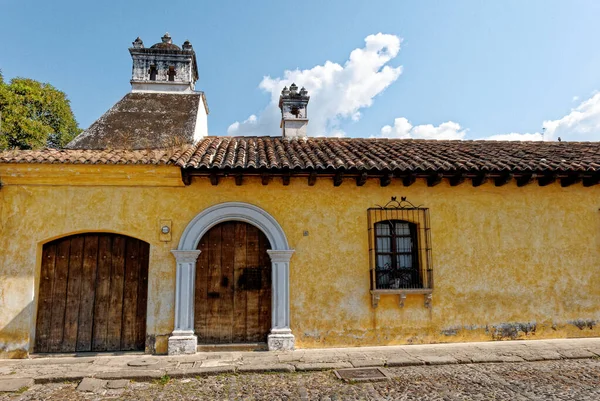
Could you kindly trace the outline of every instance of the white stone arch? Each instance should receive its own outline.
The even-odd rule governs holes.
[[[289,248],[287,239],[282,228],[272,215],[264,210],[254,205],[241,202],[226,202],[209,207],[197,215],[188,225],[183,233],[178,246],[178,250],[196,250],[199,242],[203,235],[216,225],[223,222],[230,221],[242,221],[253,225],[260,229],[266,236],[270,243],[272,250],[288,250]]]
[[[200,240],[215,225],[228,221],[241,221],[254,225],[262,231],[269,241],[271,249],[267,251],[271,259],[272,269],[272,325],[268,340],[269,350],[294,349],[294,337],[290,328],[289,293],[289,263],[294,250],[290,249],[284,231],[274,217],[264,210],[254,205],[241,202],[226,202],[208,208],[198,214],[187,226],[182,235],[177,249],[172,251],[177,263],[175,306],[175,326],[172,334],[169,339],[169,354],[196,353],[197,338],[194,334],[195,276],[196,260],[201,251],[196,249]]]

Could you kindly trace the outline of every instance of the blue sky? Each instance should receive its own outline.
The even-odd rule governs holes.
[[[127,49],[138,35],[149,47],[168,31],[177,45],[189,38],[196,50],[200,77],[196,89],[205,91],[210,108],[209,129],[210,135],[242,134],[277,135],[279,129],[274,101],[282,85],[301,78],[312,96],[309,106],[310,135],[417,137],[422,138],[476,138],[541,139],[545,127],[546,139],[600,140],[600,51],[600,2],[595,0],[459,1],[267,1],[128,1],[112,2],[0,0],[0,68],[7,79],[23,76],[50,83],[67,93],[80,125],[85,128],[130,90],[131,60]]]

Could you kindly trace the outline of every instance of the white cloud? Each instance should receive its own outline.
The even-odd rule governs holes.
[[[382,128],[379,137],[406,139],[410,138],[417,139],[443,139],[447,140],[464,139],[467,130],[463,129],[459,124],[452,121],[445,122],[437,126],[429,124],[413,126],[406,118],[403,117],[394,119],[394,126],[387,125]]]
[[[365,37],[365,46],[352,51],[347,61],[342,65],[329,61],[306,70],[286,70],[281,78],[264,77],[258,87],[271,94],[271,100],[268,106],[257,116],[252,117],[241,123],[237,122],[230,125],[227,131],[229,135],[279,135],[280,112],[278,106],[279,96],[283,87],[295,83],[300,87],[304,86],[308,91],[311,98],[308,108],[308,116],[310,120],[307,133],[312,136],[337,136],[345,134],[338,127],[343,120],[358,121],[361,117],[360,109],[371,107],[374,98],[381,93],[401,75],[402,67],[392,67],[387,64],[399,53],[401,39],[394,35],[379,33]]]
[[[498,135],[494,135],[483,139],[494,140],[510,140],[533,141],[545,140],[546,141],[553,141],[561,137],[562,140],[573,141],[595,141],[600,140],[600,93],[595,93],[592,97],[582,102],[568,114],[561,118],[556,120],[549,120],[542,122],[543,132],[529,133],[522,134],[518,133],[514,133]],[[578,97],[574,97],[573,101],[578,100]]]
[[[582,102],[567,115],[557,120],[543,121],[544,135],[544,140],[556,140],[559,136],[564,140],[574,141],[581,140],[600,140],[600,91],[588,99]]]
[[[227,134],[230,135],[235,135],[232,133],[234,133],[239,129],[240,125],[240,123],[236,121],[229,126],[227,130]],[[254,125],[254,127],[257,123],[257,118],[254,114],[250,116],[242,123],[250,126]]]
[[[528,133],[524,134],[516,133],[511,133],[507,134],[502,134],[494,135],[480,139],[486,140],[505,141],[541,141],[544,139],[543,134],[539,133],[532,133],[534,134]]]
[[[543,140],[550,141],[557,140],[560,136],[562,140],[573,141],[600,141],[600,92],[595,94],[590,98],[582,102],[568,114],[560,119],[543,121],[543,132],[498,134],[478,139],[485,140],[508,141],[539,141]],[[399,138],[432,139],[464,139],[468,130],[463,128],[457,123],[450,121],[443,123],[436,127],[430,124],[414,126],[404,117],[394,119],[394,126],[386,125],[381,130],[380,137]]]

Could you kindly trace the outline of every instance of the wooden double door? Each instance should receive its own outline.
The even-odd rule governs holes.
[[[195,290],[195,333],[198,337],[198,344],[216,344],[265,342],[271,327],[271,265],[269,256],[266,252],[270,245],[264,233],[254,226],[243,222],[232,221],[219,224],[210,229],[201,239],[198,248],[201,252],[197,261]]]
[[[65,352],[145,350],[148,273],[149,244],[131,237],[113,234],[94,233],[65,237],[46,244],[43,248],[36,331],[35,352]]]

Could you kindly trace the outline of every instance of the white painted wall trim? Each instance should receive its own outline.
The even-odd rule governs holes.
[[[171,250],[176,259],[175,317],[175,323],[173,332],[168,341],[168,355],[187,354],[192,354],[196,352],[197,338],[194,334],[194,304],[196,261],[201,251],[199,250]]]
[[[210,207],[198,214],[188,225],[183,233],[179,243],[178,250],[196,250],[199,242],[203,235],[214,226],[225,221],[244,221],[257,227],[265,234],[271,245],[271,249],[276,250],[289,250],[289,246],[284,231],[274,217],[262,209],[254,205],[241,202],[226,202]]]
[[[172,335],[169,340],[169,354],[191,353],[192,345],[196,338],[194,334],[195,276],[195,261],[200,252],[196,249],[201,239],[211,228],[220,223],[228,221],[241,221],[254,225],[262,231],[269,241],[271,248],[268,252],[271,259],[272,269],[272,325],[271,332],[268,337],[268,345],[270,350],[290,350],[294,348],[294,337],[290,328],[289,271],[289,263],[294,250],[289,249],[288,241],[282,228],[272,215],[255,205],[239,202],[227,202],[210,207],[199,213],[188,225],[182,235],[177,250],[172,251],[177,260],[177,268],[175,318],[175,327]]]

